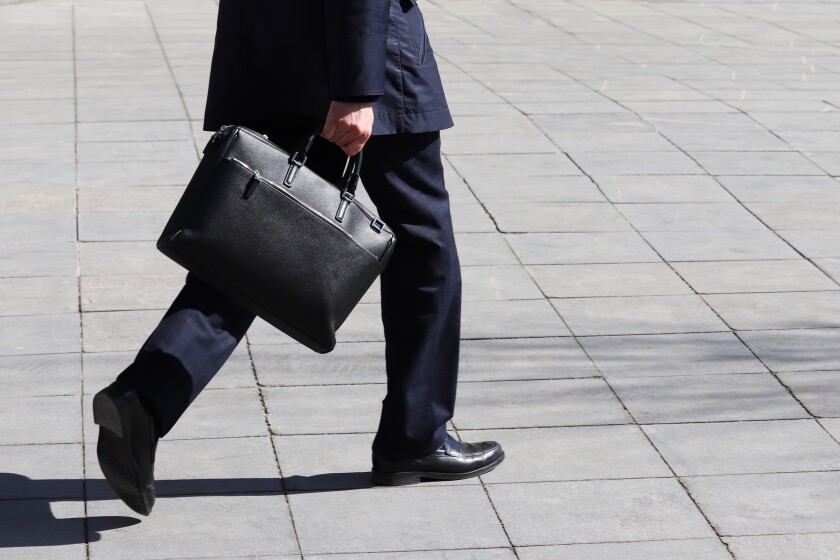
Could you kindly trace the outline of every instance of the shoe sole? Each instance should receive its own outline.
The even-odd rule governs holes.
[[[107,482],[127,506],[141,515],[148,516],[155,502],[154,484],[141,482],[138,475],[139,467],[131,454],[130,439],[130,423],[124,410],[122,412],[113,398],[105,392],[100,392],[94,398],[93,405],[94,421],[100,428],[97,450],[99,464]]]
[[[475,470],[461,473],[434,472],[432,471],[409,471],[393,473],[388,473],[376,470],[372,470],[372,482],[377,485],[394,486],[398,486],[416,484],[425,481],[443,481],[460,480],[479,476],[491,471],[497,467],[505,458],[504,451],[494,462]]]

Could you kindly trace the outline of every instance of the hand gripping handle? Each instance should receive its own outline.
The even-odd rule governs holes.
[[[283,182],[285,186],[292,187],[292,184],[300,168],[304,166],[307,160],[310,151],[316,139],[323,129],[324,123],[318,122],[310,132],[298,145],[288,159],[289,167],[285,178]],[[341,179],[338,186],[341,191],[343,197],[349,195],[350,197],[354,196],[359,179],[362,162],[362,150],[355,155],[348,157]]]

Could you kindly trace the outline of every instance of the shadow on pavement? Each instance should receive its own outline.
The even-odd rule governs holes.
[[[0,548],[58,546],[98,541],[102,532],[126,527],[140,523],[139,518],[123,516],[100,516],[87,518],[88,539],[85,539],[85,517],[57,518],[51,508],[53,502],[82,501],[82,481],[78,479],[32,479],[18,474],[0,472],[0,496],[11,496],[11,498],[0,498]],[[372,487],[369,472],[323,473],[311,476],[291,476],[284,478],[268,478],[159,480],[155,483],[157,499],[192,496],[253,495],[281,495],[352,490]],[[104,479],[84,480],[87,501],[108,500],[117,498]]]
[[[81,487],[79,480],[33,480],[21,475],[10,473],[0,473],[0,496],[13,496],[13,499],[0,499],[0,548],[60,546],[78,544],[100,540],[100,532],[125,527],[139,523],[136,518],[120,516],[87,517],[88,537],[85,536],[85,517],[57,518],[52,510],[51,502],[64,501],[79,501],[80,497],[74,498],[65,496],[79,495]],[[48,498],[52,494],[61,498]]]

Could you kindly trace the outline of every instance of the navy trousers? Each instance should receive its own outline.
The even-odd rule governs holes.
[[[411,459],[429,454],[443,444],[446,423],[453,416],[459,359],[461,297],[461,278],[441,160],[439,131],[423,133],[372,136],[365,146],[361,180],[382,219],[394,230],[397,240],[391,260],[381,276],[381,310],[384,327],[387,390],[372,451],[392,459]],[[118,378],[135,388],[156,412],[161,437],[166,434],[230,356],[255,318],[253,314],[190,273],[185,285],[130,365]],[[347,158],[337,146],[318,137],[306,165],[324,178],[337,183]],[[294,123],[283,129],[256,128],[287,150],[300,141],[302,126]]]

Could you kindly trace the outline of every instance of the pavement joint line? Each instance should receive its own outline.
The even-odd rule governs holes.
[[[677,480],[682,488],[684,493],[693,504],[698,512],[702,515],[708,525],[732,558],[735,559],[734,555],[730,550],[728,544],[724,542],[716,526],[708,515],[702,508],[683,481],[679,479],[675,470],[652,440],[647,432],[640,427],[639,430],[663,463]],[[632,420],[632,424],[638,426],[640,423],[610,382],[605,376],[603,371],[586,349],[575,336],[574,333],[558,310],[554,308],[558,315],[572,334],[574,340],[590,361],[590,362],[603,377],[603,381],[622,408],[627,416]],[[631,224],[631,227],[636,227]]]
[[[724,325],[734,332],[734,330],[730,324],[721,316],[717,309],[710,305],[708,301],[700,296],[695,288],[691,285],[686,277],[670,262],[663,255],[637,227],[625,215],[625,220],[636,233],[642,237],[642,238],[649,247],[669,268],[692,292],[701,298],[706,306],[722,323]],[[653,125],[657,134],[666,141],[671,144],[684,154],[690,158],[699,168],[708,173],[706,169],[681,147],[660,131],[656,129],[655,125]],[[625,103],[616,100],[612,100],[629,112],[644,122],[648,122],[650,124],[648,120],[636,111],[627,106]],[[601,186],[596,183],[593,177],[582,168],[574,159],[571,155],[567,154],[567,156],[583,172],[589,176],[591,181],[596,184],[597,188],[605,198],[609,200],[606,194],[602,189]],[[740,205],[756,217],[754,213],[747,208],[744,203],[739,200],[719,181],[716,178],[715,181],[727,192],[737,200]],[[583,86],[589,88],[594,93],[603,95],[602,91],[597,91],[589,85],[579,81]],[[754,354],[753,350],[739,337],[737,338],[743,346],[747,347],[750,352]],[[708,518],[705,512],[702,513],[717,534],[717,530]],[[689,493],[687,488],[685,488],[686,494],[687,492],[694,502],[694,498]],[[765,222],[761,220],[759,220],[765,227],[769,228]],[[577,82],[579,82],[573,76],[568,76]],[[777,237],[782,238],[778,233],[774,232]],[[695,502],[699,510],[700,506]],[[728,545],[724,544],[728,551]],[[568,329],[575,335],[574,331]],[[762,361],[761,364],[767,367]],[[620,399],[616,392],[616,397]],[[611,391],[613,387],[610,385]],[[587,9],[592,9],[587,6]],[[802,254],[797,251],[802,257]],[[732,555],[731,550],[729,555]],[[786,241],[784,242],[789,244],[790,244]],[[554,143],[553,140],[549,139]]]
[[[803,259],[820,268],[815,262],[798,249],[789,241],[782,236],[777,230],[773,228],[744,202],[739,199],[728,187],[718,179],[725,175],[714,175],[708,172],[705,167],[690,154],[675,143],[670,138],[664,137],[678,148],[697,165],[715,179],[716,183],[735,199],[740,205],[744,209],[766,227],[777,239],[781,241]],[[791,148],[792,152],[800,154],[828,175],[826,171],[801,152],[796,150],[780,135],[757,120],[747,112],[742,109],[736,108],[739,114],[742,114],[757,124],[766,131]],[[840,281],[835,279],[830,275],[824,273],[829,279],[840,286]],[[731,106],[730,103],[721,100],[720,102]],[[698,91],[690,86],[685,86],[696,91]],[[729,176],[740,176],[738,175],[726,175]]]
[[[491,497],[484,479],[483,475],[478,477],[478,481],[482,488],[482,490],[488,501],[498,522],[501,527],[509,546],[508,547],[517,559],[518,560],[520,557],[513,543],[508,530],[503,521],[496,505],[493,501]],[[464,441],[456,424],[451,419],[450,421],[455,437],[460,442]]]
[[[800,36],[801,38],[821,44],[834,50],[837,46],[817,38],[805,35],[798,31],[781,25],[777,21],[760,18],[763,24],[769,25],[791,34]],[[719,10],[735,15],[741,16],[741,15],[727,8],[725,4],[721,3],[716,5]]]
[[[80,247],[78,242],[81,237],[79,221],[79,202],[78,143],[78,93],[76,48],[77,44],[76,23],[76,8],[74,3],[70,5],[70,23],[72,39],[73,83],[74,117],[74,161],[75,165],[74,190],[75,232],[76,296],[76,307],[79,319],[78,324],[80,342],[83,346],[84,336],[84,327],[81,313],[82,307],[81,282],[82,278],[81,271]],[[80,352],[78,359],[80,368],[80,395],[79,393],[81,451],[80,455],[82,474],[82,491],[84,546],[86,560],[90,559],[90,534],[87,487],[86,481],[88,477],[86,455],[86,445],[84,423],[85,416],[84,411],[85,402],[84,395],[84,379],[83,356]]]
[[[798,404],[802,409],[814,419],[822,430],[833,440],[840,445],[840,439],[829,430],[825,426],[823,423],[818,421],[819,417],[816,416],[810,409],[794,392],[790,386],[783,381],[779,375],[782,372],[777,372],[770,368],[753,350],[749,345],[744,342],[745,345],[757,360],[763,364],[771,373],[777,381]],[[740,336],[736,333],[736,336],[743,341]]]
[[[246,334],[243,341],[247,351],[249,363],[252,375],[257,386],[257,390],[266,430],[278,475],[280,476],[281,486],[284,492],[284,498],[286,507],[285,511],[288,513],[298,552],[301,560],[303,560],[304,555],[297,526],[292,509],[291,502],[288,497],[287,488],[275,440],[272,431],[269,412],[262,389],[259,385],[260,384],[258,372],[254,361],[249,339]]]

